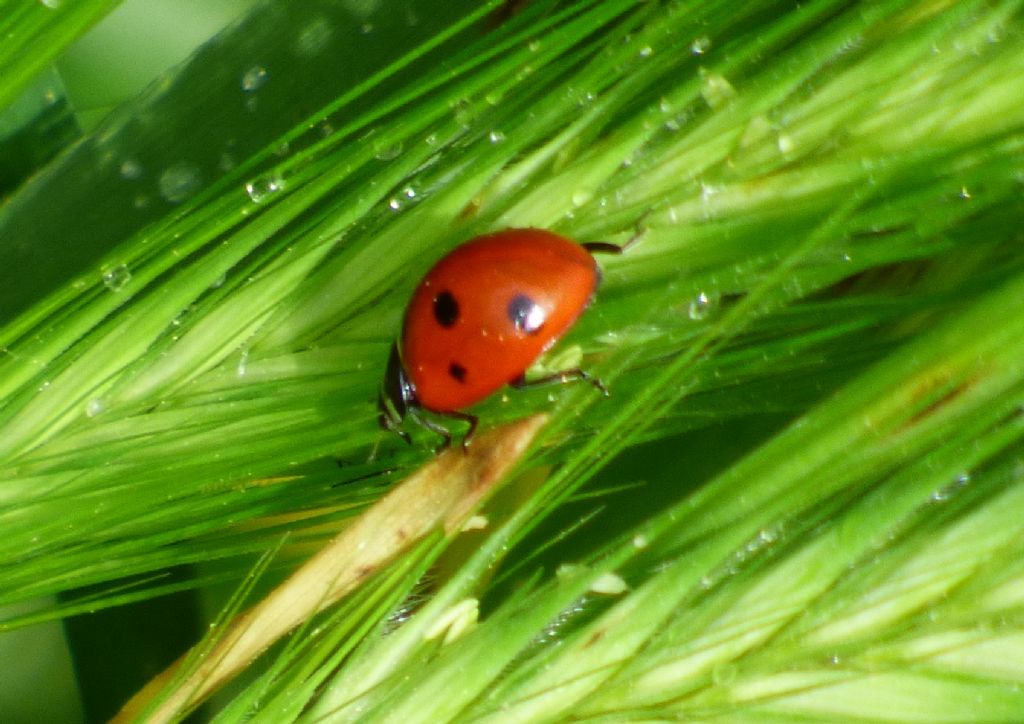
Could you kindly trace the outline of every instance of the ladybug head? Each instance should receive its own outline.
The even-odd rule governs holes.
[[[411,444],[411,436],[401,429],[401,425],[410,407],[418,404],[414,387],[405,372],[396,343],[391,348],[384,378],[378,398],[378,421],[381,428],[397,434],[407,443]]]

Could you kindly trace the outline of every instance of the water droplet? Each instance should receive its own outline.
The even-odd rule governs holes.
[[[541,47],[541,42],[536,39],[531,39],[528,44],[528,50],[535,53],[539,51]]]
[[[105,270],[102,274],[102,280],[104,285],[112,291],[117,292],[122,290],[132,277],[131,273],[127,266],[123,264],[119,264]]]
[[[954,496],[957,492],[970,483],[971,477],[970,472],[963,472],[951,483],[933,492],[930,498],[936,502],[943,502],[948,500]]]
[[[90,418],[94,418],[102,413],[106,410],[106,406],[102,399],[94,398],[87,403],[85,411],[86,416]]]
[[[467,99],[457,99],[451,106],[455,120],[462,128],[469,128],[475,119],[476,114],[473,107]]]
[[[576,189],[571,196],[571,202],[575,208],[579,208],[589,202],[593,195],[592,190],[582,189]]]
[[[400,156],[403,150],[403,145],[401,141],[390,143],[378,142],[374,143],[374,155],[377,160],[385,161],[392,160]]]
[[[127,180],[134,180],[140,178],[143,173],[143,168],[139,162],[135,159],[127,158],[122,161],[119,168],[120,175]]]
[[[721,189],[717,186],[702,179],[699,182],[701,193],[701,201],[706,204],[710,202],[716,195],[720,193]]]
[[[584,107],[592,104],[596,98],[595,94],[592,90],[580,88],[571,85],[567,90],[567,97],[578,105]]]
[[[310,57],[318,54],[323,51],[330,41],[333,35],[333,29],[331,24],[325,17],[321,16],[310,20],[300,31],[295,42],[295,51],[298,56]]]
[[[388,202],[388,207],[394,211],[398,211],[402,209],[402,204],[400,200],[395,197],[391,197]]]
[[[779,531],[768,528],[760,529],[758,534],[746,542],[742,551],[739,552],[738,556],[741,560],[745,560],[752,556],[756,555],[765,549],[773,545],[778,539],[779,535]]]
[[[735,89],[727,79],[722,74],[711,72],[702,72],[702,79],[701,94],[708,106],[713,109],[717,109],[721,108],[730,102],[737,94]]]
[[[688,315],[691,320],[698,321],[706,319],[717,303],[717,295],[704,291],[700,291],[690,302],[688,308]]]
[[[795,143],[791,136],[784,132],[780,132],[777,137],[777,146],[780,152],[784,154],[789,154],[795,149]]]
[[[489,137],[490,142],[495,144],[504,141],[506,137],[504,133],[499,130],[495,129],[490,131]]]
[[[628,589],[628,585],[622,577],[613,572],[607,572],[598,576],[591,584],[589,590],[595,593],[607,595],[618,595],[623,593]]]
[[[61,7],[63,0],[40,0],[40,4],[49,9],[57,9]]]
[[[638,52],[639,56],[645,58],[649,57],[653,54],[653,50],[650,45],[646,45],[641,47]]]
[[[837,49],[837,54],[841,55],[860,48],[864,42],[864,37],[859,34],[848,37],[844,40]]]
[[[243,75],[241,79],[241,87],[244,92],[251,93],[257,91],[265,84],[268,78],[268,71],[263,66],[257,65],[247,70]]]
[[[703,55],[709,51],[712,45],[712,40],[706,35],[695,38],[692,42],[690,48],[692,55],[699,56]]]
[[[265,177],[261,177],[253,180],[246,183],[245,188],[246,192],[251,200],[255,203],[261,203],[267,200],[267,198],[284,188],[284,183],[282,179],[276,175]]]
[[[247,367],[249,355],[249,350],[246,349],[241,352],[236,368],[236,375],[239,377],[244,377],[247,372]]]
[[[971,193],[966,186],[962,186],[958,194],[960,198],[965,200],[969,200],[973,197]]]
[[[179,162],[165,170],[160,176],[158,185],[161,196],[170,203],[179,203],[187,199],[198,190],[201,180],[199,168],[194,164],[187,162]]]
[[[676,117],[666,120],[664,124],[665,129],[674,132],[680,130],[689,116],[685,112]]]

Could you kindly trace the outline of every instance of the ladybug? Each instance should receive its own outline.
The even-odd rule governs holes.
[[[601,279],[593,252],[621,253],[636,237],[622,246],[603,242],[580,243],[543,229],[510,229],[477,237],[454,249],[431,268],[417,286],[407,307],[400,340],[392,346],[379,399],[379,424],[410,442],[410,436],[399,427],[406,416],[444,438],[443,448],[451,444],[452,434],[446,427],[421,413],[425,410],[436,415],[469,423],[462,446],[469,444],[479,418],[461,410],[485,399],[506,384],[517,387],[555,381],[586,380],[607,395],[602,382],[580,369],[572,369],[527,382],[525,373],[535,360],[567,332],[590,303]]]

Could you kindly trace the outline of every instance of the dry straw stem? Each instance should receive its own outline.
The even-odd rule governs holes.
[[[468,448],[454,447],[437,456],[370,508],[257,605],[236,617],[198,664],[179,683],[174,680],[181,675],[188,656],[181,658],[152,680],[125,705],[114,721],[170,722],[199,705],[281,637],[358,587],[386,564],[435,529],[442,528],[447,536],[456,536],[476,508],[521,458],[547,419],[545,415],[535,415],[483,433]]]

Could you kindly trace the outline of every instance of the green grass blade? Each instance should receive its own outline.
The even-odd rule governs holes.
[[[0,46],[0,109],[6,108],[33,79],[89,28],[118,5],[120,0],[82,0],[75,2],[64,2],[60,0],[48,0],[37,2],[19,2],[15,0],[5,0],[0,6],[0,36],[5,40]]]
[[[226,722],[266,710],[276,719],[360,716],[403,721],[692,718],[874,718],[903,706],[916,719],[1013,719],[1020,710],[1020,422],[1024,265],[1019,251],[1024,171],[1023,28],[1020,2],[656,2],[534,2],[502,24],[488,19],[501,2],[390,25],[323,1],[315,19],[267,2],[18,188],[0,212],[0,263],[5,272],[0,354],[0,604],[58,595],[60,602],[6,626],[121,604],[169,590],[159,578],[168,567],[199,566],[194,586],[244,577],[254,558],[290,534],[274,565],[290,569],[430,454],[431,436],[415,431],[411,448],[376,429],[374,397],[410,288],[436,258],[467,237],[503,226],[544,226],[583,240],[644,239],[624,255],[604,260],[599,297],[545,365],[588,368],[611,387],[607,400],[582,385],[501,394],[475,408],[487,427],[544,409],[552,419],[519,484],[488,508],[489,527],[418,584],[425,558],[399,560],[386,589],[361,592],[327,621],[322,645],[305,629],[222,716]],[[400,596],[415,590],[413,614],[386,625]],[[239,85],[253,67],[266,70],[265,87]],[[344,63],[356,46],[366,65]]]

